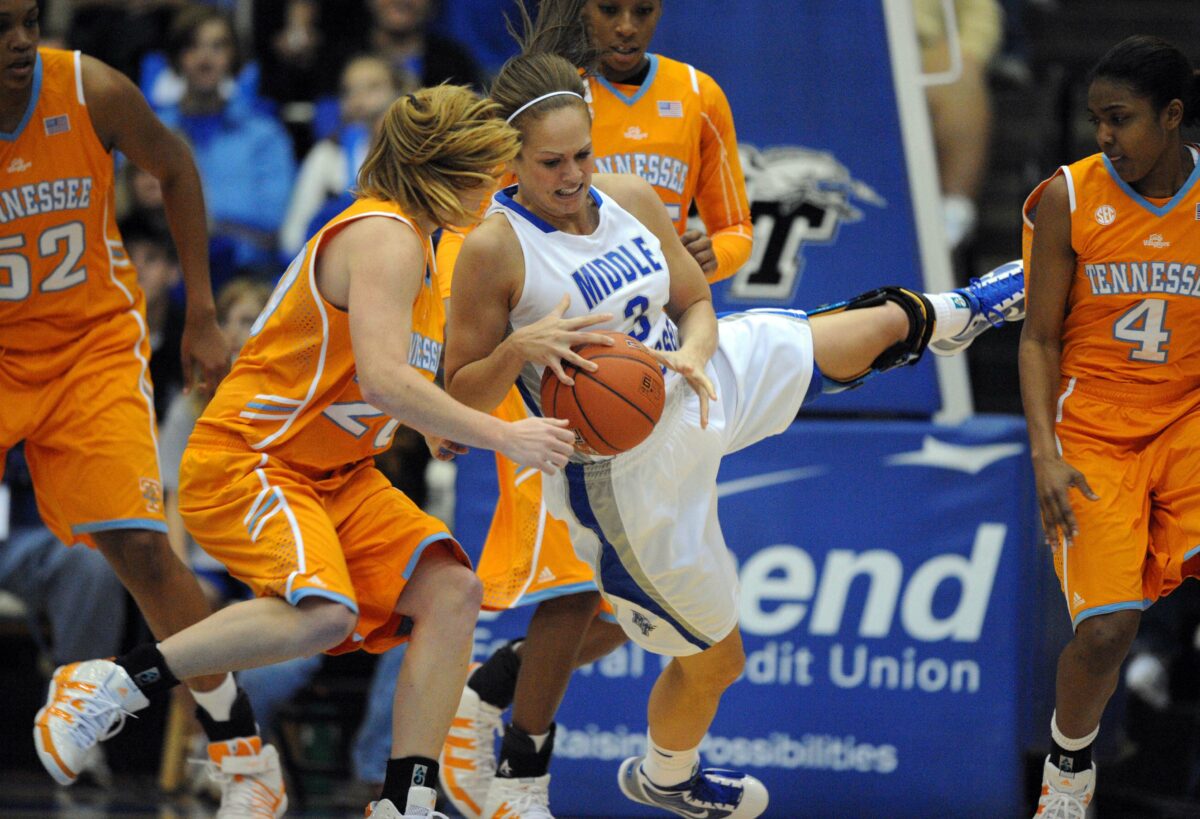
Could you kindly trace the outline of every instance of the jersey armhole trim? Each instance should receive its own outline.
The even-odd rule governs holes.
[[[1069,210],[1071,214],[1075,212],[1077,203],[1074,182],[1069,166],[1062,166],[1061,169],[1067,184],[1069,201]]]
[[[84,92],[82,72],[82,52],[76,49],[73,54],[75,81],[75,88],[78,102],[82,107],[87,105]]]

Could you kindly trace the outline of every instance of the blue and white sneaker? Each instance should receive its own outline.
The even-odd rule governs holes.
[[[768,793],[764,785],[754,777],[735,771],[719,769],[701,769],[687,782],[673,788],[662,788],[653,783],[644,775],[641,765],[643,756],[627,758],[621,765],[618,775],[619,785],[624,795],[633,801],[659,808],[689,819],[752,819],[761,815],[768,806]]]
[[[952,291],[963,296],[971,307],[972,315],[965,329],[953,337],[929,343],[929,350],[937,355],[948,356],[959,353],[967,348],[973,340],[989,328],[1022,320],[1025,314],[1025,281],[1022,261],[1018,260],[1003,264],[980,277],[972,279],[967,287]]]

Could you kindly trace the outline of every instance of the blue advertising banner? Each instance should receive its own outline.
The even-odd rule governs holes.
[[[1022,804],[1022,742],[1028,717],[1037,593],[1049,570],[1035,535],[1035,507],[1022,420],[1011,417],[984,417],[951,427],[919,422],[799,421],[785,434],[726,459],[720,478],[721,518],[728,543],[737,556],[742,589],[741,624],[747,656],[745,675],[729,690],[703,747],[705,764],[748,770],[763,780],[772,795],[767,816],[783,819],[1019,815]],[[663,661],[628,644],[576,675],[560,713],[551,791],[556,814],[570,816],[650,816],[621,795],[615,782],[619,762],[644,750],[646,699]],[[457,533],[465,545],[477,548],[490,519],[495,479],[491,456],[474,454],[460,462]],[[523,630],[528,609],[482,618],[476,630],[476,660]]]
[[[918,129],[904,127],[898,89],[913,89],[907,116],[917,119],[927,117],[915,70],[915,45],[909,17],[906,42],[889,39],[888,9],[911,16],[911,4],[861,0],[832,3],[780,3],[769,0],[750,0],[732,5],[718,0],[666,4],[651,50],[692,64],[713,77],[725,91],[734,113],[754,222],[755,246],[751,260],[732,278],[714,287],[717,310],[738,310],[750,305],[812,308],[891,283],[917,289],[944,289],[948,281],[930,281],[920,246],[912,174],[921,175],[932,196],[924,206],[940,213],[926,119]],[[945,383],[940,384],[934,360],[923,361],[902,381],[869,385],[821,403],[820,412],[883,412],[929,416],[943,408]],[[911,50],[912,76],[895,77],[893,50],[901,45]],[[905,139],[924,144],[905,146]]]

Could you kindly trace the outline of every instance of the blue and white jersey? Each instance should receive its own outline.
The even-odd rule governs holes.
[[[673,350],[679,347],[677,328],[663,310],[669,299],[670,276],[658,237],[610,197],[593,187],[588,193],[599,208],[599,224],[592,234],[582,235],[561,232],[514,200],[516,185],[497,192],[486,214],[501,213],[507,217],[520,243],[524,257],[525,274],[521,297],[509,316],[512,329],[519,329],[543,318],[557,306],[565,293],[571,296],[566,318],[609,312],[615,317],[593,328],[623,332],[656,349]],[[523,370],[518,384],[528,404],[540,414],[540,382],[544,368],[530,364]]]

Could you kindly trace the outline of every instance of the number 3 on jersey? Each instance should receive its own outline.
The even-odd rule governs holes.
[[[1113,337],[1121,341],[1136,345],[1129,353],[1130,360],[1152,363],[1166,363],[1168,354],[1167,346],[1170,339],[1171,332],[1165,328],[1166,302],[1161,299],[1144,299],[1119,317],[1113,326]]]
[[[40,284],[38,290],[44,293],[66,290],[85,281],[87,276],[86,267],[75,268],[85,249],[84,225],[80,222],[70,222],[48,228],[39,235],[37,242],[37,252],[42,259],[52,257],[61,252],[63,256],[52,272]],[[9,252],[25,248],[26,236],[18,235],[0,238],[0,301],[19,301],[28,297],[32,291],[32,278],[29,258],[23,253]]]
[[[649,310],[649,299],[644,296],[636,296],[627,303],[624,313],[625,317],[635,320],[634,326],[629,330],[629,335],[643,343],[650,334],[651,324],[645,313]]]

